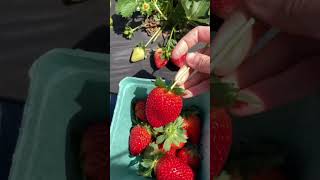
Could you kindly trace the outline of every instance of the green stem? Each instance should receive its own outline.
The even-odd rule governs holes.
[[[162,30],[158,32],[156,36],[152,41],[152,43],[156,41],[162,32]]]
[[[173,33],[175,30],[175,25],[172,29],[172,30],[170,34],[169,40],[167,41],[170,41],[172,39]]]
[[[167,18],[162,12],[156,3],[158,1],[153,1],[153,3],[156,9],[162,17],[166,20],[167,20]]]
[[[162,29],[163,28],[159,28],[149,40],[145,45],[144,47],[147,47],[152,41],[156,36]]]

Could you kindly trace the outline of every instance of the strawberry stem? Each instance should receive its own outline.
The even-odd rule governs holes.
[[[179,77],[178,76],[175,82],[174,82],[170,88],[171,91],[176,85],[179,81],[185,74],[187,72],[190,70],[190,67],[187,67],[181,74]]]
[[[162,12],[158,6],[157,4],[157,0],[154,0],[153,2],[153,6],[154,5],[156,9],[159,13],[164,19],[165,20],[167,20],[167,18]]]
[[[163,28],[159,28],[153,35],[145,45],[144,47],[147,47],[157,35],[162,29]]]
[[[211,63],[211,72],[214,68],[214,64],[216,64],[223,60],[224,60],[225,55],[233,48],[235,44],[240,41],[243,36],[243,34],[247,32],[250,27],[255,23],[255,19],[254,18],[250,18],[241,28],[239,32],[240,33],[238,33],[232,37],[230,41],[225,45],[221,51],[214,54],[212,59],[216,60],[215,61],[215,63]]]

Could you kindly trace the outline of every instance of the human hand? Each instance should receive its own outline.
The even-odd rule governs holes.
[[[197,26],[183,37],[178,43],[172,52],[172,58],[178,58],[187,53],[188,53],[186,57],[186,62],[187,66],[184,66],[180,68],[175,79],[176,81],[179,75],[189,67],[192,69],[181,78],[178,84],[186,89],[185,93],[184,98],[189,98],[200,94],[209,90],[210,86],[210,47],[202,49],[197,52],[193,52],[189,53],[188,52],[192,47],[201,42],[209,44],[210,42],[210,26]],[[188,79],[188,75],[195,70],[199,71],[192,78]]]
[[[313,20],[320,18],[320,1],[314,0],[244,0],[244,6],[249,15],[263,22],[281,30],[268,44],[257,53],[251,56],[247,56],[239,67],[230,73],[228,72],[219,71],[219,66],[217,69],[223,77],[222,80],[233,83],[240,89],[240,93],[250,97],[258,104],[243,103],[230,109],[232,113],[242,116],[258,113],[277,107],[302,98],[314,92],[320,88],[320,71],[318,70],[320,66],[320,48],[319,44],[320,36],[320,25]]]

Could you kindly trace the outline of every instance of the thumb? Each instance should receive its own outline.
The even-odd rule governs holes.
[[[289,33],[293,33],[320,39],[320,24],[315,22],[317,20],[320,18],[320,0],[244,0],[246,6],[250,13],[254,15],[257,18],[271,25]]]

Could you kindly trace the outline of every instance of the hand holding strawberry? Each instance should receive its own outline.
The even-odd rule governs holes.
[[[176,64],[180,64],[179,67],[182,67],[177,74],[176,79],[177,81],[178,76],[184,69],[182,65],[186,65],[190,67],[190,68],[199,72],[194,76],[192,78],[188,79],[189,74],[186,74],[182,79],[185,80],[178,83],[181,85],[183,85],[186,90],[184,98],[189,98],[198,95],[207,91],[209,91],[209,87],[210,81],[209,82],[210,72],[210,48],[207,48],[200,50],[197,52],[188,53],[189,49],[199,43],[203,43],[210,44],[210,26],[198,26],[192,30],[183,37],[178,43],[175,47],[172,52],[172,60],[176,60]]]

